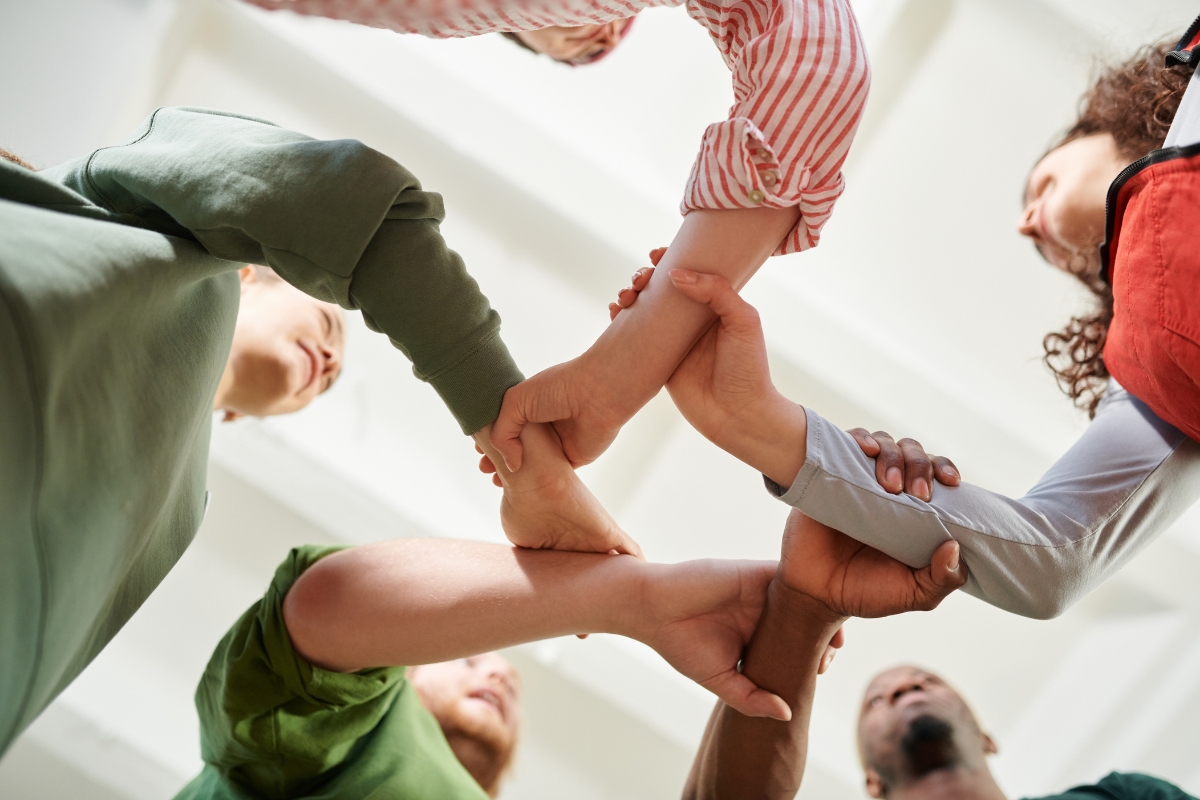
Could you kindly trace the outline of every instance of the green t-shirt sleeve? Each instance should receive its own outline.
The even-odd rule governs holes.
[[[372,669],[350,674],[330,672],[313,666],[293,650],[282,615],[282,601],[297,578],[316,561],[342,548],[307,546],[292,550],[278,569],[266,594],[239,619],[216,648],[196,692],[196,703],[201,722],[202,757],[206,763],[240,787],[266,797],[289,797],[303,794],[333,777],[362,739],[375,730],[392,706],[397,692],[405,684],[403,667]]]
[[[1063,794],[1043,798],[1039,800],[1197,800],[1170,782],[1144,774],[1112,772],[1096,784],[1073,787]]]
[[[499,335],[500,318],[466,270],[461,258],[447,247],[439,228],[445,212],[440,194],[424,191],[415,177],[393,160],[355,140],[319,141],[256,119],[200,109],[165,108],[157,110],[129,141],[48,171],[56,180],[130,224],[196,240],[214,255],[227,260],[271,265],[283,278],[312,296],[362,311],[369,327],[384,333],[412,362],[415,375],[435,387],[465,432],[471,434],[495,420],[505,391],[523,378]]]
[[[219,800],[320,798],[324,800],[386,797],[395,800],[487,800],[487,796],[457,759],[435,718],[424,707],[401,667],[376,668],[348,674],[331,672],[313,666],[293,650],[282,615],[283,599],[300,575],[320,559],[344,548],[309,546],[293,549],[278,569],[266,594],[237,621],[215,650],[196,692],[204,770],[177,796],[177,800]]]

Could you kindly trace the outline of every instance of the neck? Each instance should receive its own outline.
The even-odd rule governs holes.
[[[961,768],[938,770],[902,787],[897,787],[888,792],[888,800],[1007,800],[1004,794],[995,781],[985,764],[980,769],[972,770]]]
[[[494,797],[498,788],[501,767],[493,752],[474,737],[458,732],[449,732],[443,731],[452,750],[459,761],[489,796]]]

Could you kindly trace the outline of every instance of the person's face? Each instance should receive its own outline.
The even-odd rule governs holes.
[[[506,659],[494,652],[482,655],[412,668],[408,674],[410,682],[417,691],[423,705],[436,719],[453,746],[457,739],[466,738],[481,746],[492,758],[495,773],[500,773],[507,764],[516,745],[520,724],[520,701],[521,685],[518,673]],[[473,766],[460,754],[460,758],[469,769]]]
[[[556,26],[525,32],[518,32],[517,36],[532,49],[558,61],[574,65],[592,63],[616,48],[633,18],[627,18],[606,23],[566,27]]]
[[[1096,252],[1104,237],[1107,190],[1117,174],[1132,161],[1120,153],[1112,136],[1108,134],[1095,134],[1073,140],[1051,151],[1034,168],[1027,181],[1024,209],[1018,222],[1018,231],[1032,240],[1048,262],[1065,271],[1078,272],[1080,259],[1098,263]]]
[[[916,667],[904,666],[885,671],[874,678],[865,692],[858,723],[858,739],[866,773],[867,790],[872,797],[885,797],[889,788],[901,783],[916,780],[937,770],[957,768],[976,768],[982,765],[986,755],[996,752],[993,740],[981,731],[971,711],[962,697],[939,677]]]
[[[340,307],[312,298],[281,279],[261,277],[249,266],[241,271],[241,299],[232,346],[227,364],[220,404],[228,419],[244,415],[263,416],[289,413],[300,410],[332,385],[340,374],[344,347],[344,320]]]

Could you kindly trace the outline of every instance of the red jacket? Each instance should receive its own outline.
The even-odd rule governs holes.
[[[1101,250],[1101,262],[1114,293],[1114,316],[1104,348],[1104,361],[1111,375],[1163,419],[1200,441],[1200,144],[1157,150],[1126,168],[1111,185],[1108,195],[1106,243]],[[1174,53],[1167,63],[1194,63],[1191,50],[1200,40],[1200,18]]]
[[[1109,203],[1109,279],[1114,293],[1114,316],[1104,348],[1105,363],[1112,376],[1162,418],[1196,440],[1200,440],[1200,144],[1156,151],[1114,182],[1115,202]]]

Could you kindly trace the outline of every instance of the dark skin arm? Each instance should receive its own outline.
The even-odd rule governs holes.
[[[782,559],[768,592],[767,605],[744,656],[742,673],[764,689],[779,695],[792,710],[790,722],[749,718],[718,702],[709,723],[682,796],[688,800],[714,800],[726,798],[793,798],[800,787],[806,762],[809,722],[818,673],[829,663],[829,645],[840,646],[839,628],[850,616],[881,617],[909,611],[931,610],[967,580],[956,542],[948,541],[935,552],[931,565],[916,571],[793,510],[785,530]]]

